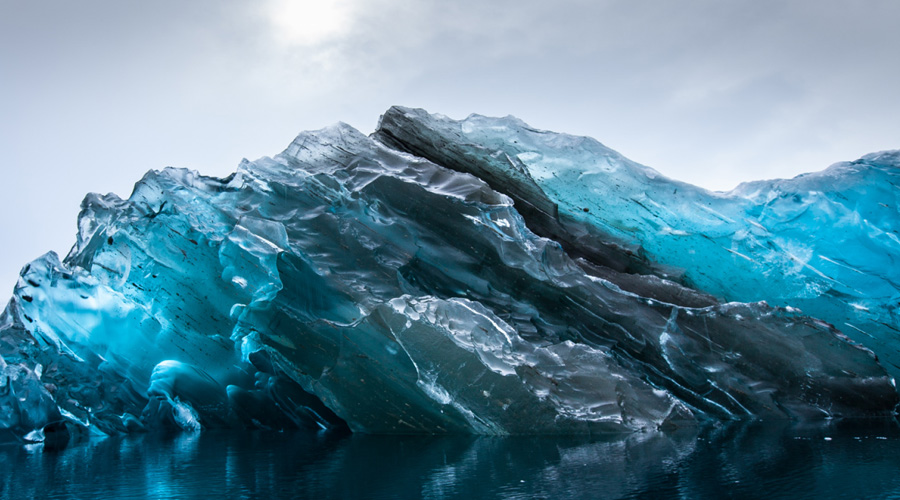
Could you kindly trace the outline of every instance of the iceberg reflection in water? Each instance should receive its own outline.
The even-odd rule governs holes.
[[[900,431],[893,420],[854,427],[847,424],[818,426],[735,424],[669,433],[636,433],[623,438],[548,437],[404,436],[322,435],[262,432],[229,434],[216,432],[134,436],[89,441],[60,450],[44,449],[43,445],[3,447],[0,451],[0,498],[206,498],[212,493],[229,498],[761,498],[900,498],[900,479],[895,472],[900,451]]]

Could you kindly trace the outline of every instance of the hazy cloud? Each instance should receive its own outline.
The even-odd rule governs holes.
[[[277,154],[298,132],[343,120],[366,132],[373,131],[379,114],[391,104],[417,106],[459,118],[473,112],[491,115],[515,114],[537,127],[590,136],[672,177],[722,190],[750,178],[790,176],[877,150],[900,147],[899,66],[894,62],[900,50],[900,3],[891,0],[633,1],[527,1],[317,0],[134,1],[0,0],[0,150],[4,151],[0,195],[3,205],[0,288],[11,286],[19,266],[49,249],[65,252],[73,241],[78,203],[87,191],[114,191],[124,196],[147,169],[176,165],[224,176],[243,158]]]

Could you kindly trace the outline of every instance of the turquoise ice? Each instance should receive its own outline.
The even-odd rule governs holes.
[[[534,196],[558,211],[558,218],[595,226],[650,261],[667,267],[656,273],[727,301],[756,302],[795,309],[830,323],[856,341],[873,349],[894,377],[900,374],[900,163],[900,150],[869,154],[856,161],[838,163],[820,172],[804,174],[794,178],[743,183],[731,192],[714,192],[670,179],[615,152],[595,140],[533,129],[516,118],[492,118],[475,115],[459,122],[418,110],[395,107],[386,113],[379,134],[391,142],[395,131],[403,147],[432,160],[449,155],[526,177],[535,185]]]
[[[893,273],[895,202],[885,199],[893,154],[876,155],[797,180],[747,185],[730,194],[717,194],[668,180],[589,139],[533,130],[517,120],[474,117],[458,122],[420,111],[391,108],[371,138],[344,124],[299,135],[281,155],[242,163],[234,174],[221,180],[182,169],[151,170],[128,197],[88,195],[82,205],[76,244],[63,260],[51,252],[26,266],[0,322],[0,426],[9,438],[34,441],[81,433],[109,434],[171,428],[192,432],[208,428],[299,428],[379,433],[580,434],[677,427],[711,419],[810,419],[892,415],[899,400],[892,379],[864,343],[889,362]]]

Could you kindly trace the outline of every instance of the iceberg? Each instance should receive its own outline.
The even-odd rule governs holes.
[[[223,180],[176,168],[147,172],[128,199],[90,194],[82,203],[76,244],[64,259],[51,252],[25,266],[0,322],[0,432],[10,439],[39,442],[52,436],[103,435],[159,429],[255,428],[397,434],[464,433],[497,435],[622,433],[727,419],[796,420],[893,416],[900,399],[894,385],[897,290],[893,258],[898,255],[894,171],[900,164],[899,152],[881,153],[792,180],[749,183],[723,195],[673,181],[589,139],[536,130],[514,118],[471,117],[458,121],[398,106],[386,111],[371,137],[343,124],[301,134],[279,155],[243,162]]]

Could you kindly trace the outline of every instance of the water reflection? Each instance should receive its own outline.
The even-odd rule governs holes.
[[[229,498],[774,498],[900,498],[900,432],[894,421],[873,423],[800,427],[787,424],[736,424],[668,433],[650,432],[620,438],[478,437],[401,437],[316,435],[255,432],[237,435],[214,433],[140,436],[87,441],[56,451],[37,446],[6,446],[0,449],[0,498],[207,498],[214,495]]]

